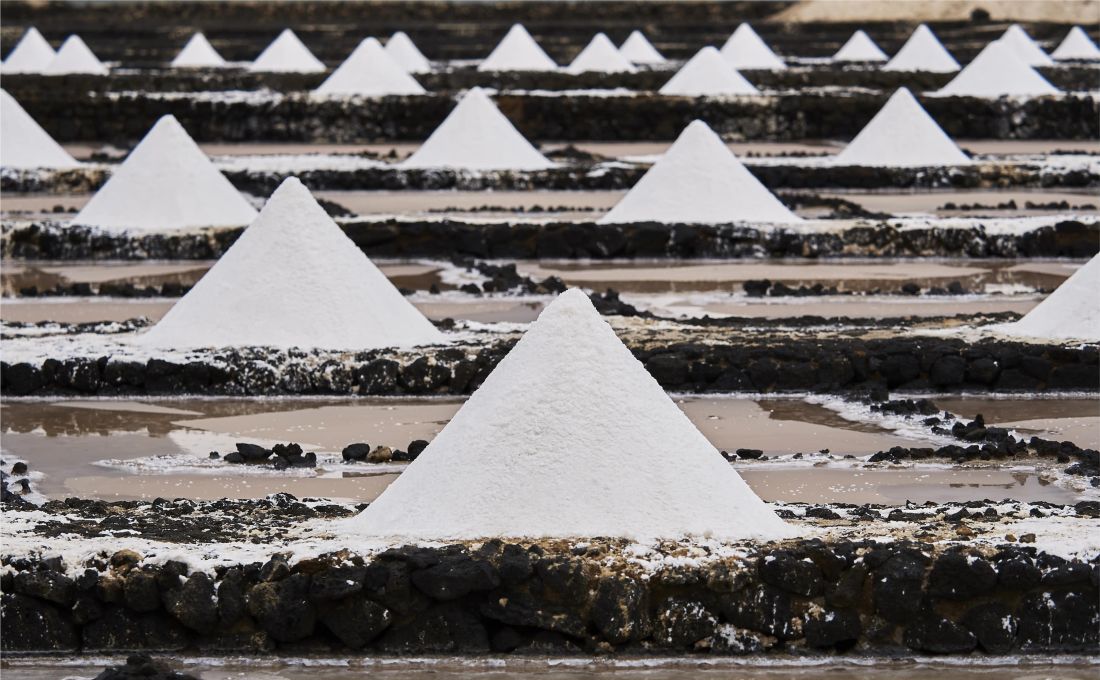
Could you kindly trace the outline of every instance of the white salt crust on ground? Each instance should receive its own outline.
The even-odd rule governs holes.
[[[996,98],[1004,96],[1032,97],[1057,94],[1061,91],[1020,58],[1014,49],[1004,41],[998,40],[990,43],[957,75],[946,85],[934,94],[941,96],[970,96],[986,98]]]
[[[426,73],[431,71],[431,64],[407,34],[402,31],[396,31],[385,44],[385,49],[388,55],[402,67],[407,73]]]
[[[832,159],[835,164],[878,167],[925,167],[965,165],[970,162],[966,155],[928,114],[907,88],[902,87],[895,92],[883,107],[844,149]]]
[[[747,23],[742,23],[738,27],[725,42],[720,51],[723,57],[736,69],[783,70],[787,68],[785,64]]]
[[[1100,254],[1092,258],[1037,306],[1016,322],[991,327],[999,334],[1054,340],[1081,340],[1091,342],[1100,342]]]
[[[106,76],[109,72],[79,36],[71,35],[63,43],[54,57],[41,73],[45,75],[64,75],[77,74],[100,75]]]
[[[632,73],[638,71],[631,61],[617,49],[605,33],[600,32],[595,35],[570,64],[567,71],[577,74],[587,72],[614,73]]]
[[[517,23],[512,26],[502,40],[478,66],[478,71],[550,71],[557,70],[558,66],[545,52],[522,25]]]
[[[0,88],[0,168],[33,169],[41,168],[58,169],[79,167],[79,163],[54,140],[22,107],[11,95]]]
[[[946,49],[928,26],[921,24],[914,31],[902,47],[887,64],[881,68],[885,71],[924,72],[948,73],[960,71],[960,65]]]
[[[832,57],[832,61],[853,62],[884,62],[888,60],[887,56],[874,42],[866,32],[861,29],[856,31],[842,47]]]
[[[425,90],[399,63],[390,56],[376,38],[368,37],[358,45],[341,65],[332,72],[313,92],[319,95],[354,95],[369,96],[414,95],[424,94]]]
[[[999,39],[1002,42],[1007,43],[1022,61],[1032,67],[1049,66],[1054,64],[1053,60],[1046,53],[1027,33],[1019,24],[1012,24]]]
[[[250,65],[248,69],[253,72],[279,72],[312,73],[324,72],[326,68],[301,41],[291,29],[284,29],[274,41],[266,47]]]
[[[227,65],[225,61],[209,42],[203,33],[197,32],[192,36],[170,64],[173,68],[222,68]]]
[[[1084,61],[1095,61],[1100,60],[1100,49],[1080,26],[1074,26],[1055,50],[1049,55],[1056,60],[1069,61],[1077,60]]]
[[[699,51],[657,91],[662,95],[698,97],[709,96],[756,95],[760,92],[747,80],[712,46],[706,46]]]
[[[641,31],[634,29],[619,48],[620,53],[633,64],[648,65],[665,63],[666,60]]]
[[[5,74],[30,73],[42,73],[53,59],[56,53],[39,31],[33,25],[25,33],[0,66],[0,73]]]

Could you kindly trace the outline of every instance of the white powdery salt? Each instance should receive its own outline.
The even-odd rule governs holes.
[[[554,167],[553,163],[542,155],[512,124],[497,108],[482,88],[475,87],[467,92],[448,116],[433,132],[420,148],[401,164],[406,168],[451,168],[469,170],[540,170]]]
[[[284,29],[274,41],[266,47],[249,67],[251,72],[271,72],[316,73],[324,72],[326,68],[301,41],[291,29]]]
[[[352,350],[439,343],[443,335],[407,300],[325,212],[296,177],[285,179],[244,233],[187,294],[183,296],[154,327],[134,341],[143,346],[169,349],[182,348],[261,346]]]
[[[632,73],[637,71],[636,67],[614,45],[605,33],[600,32],[595,35],[570,64],[567,70],[571,73],[577,74],[587,72],[616,73]]]
[[[1100,60],[1100,49],[1080,26],[1074,26],[1059,45],[1050,55],[1056,60],[1065,61],[1095,61]]]
[[[360,536],[424,540],[443,540],[500,537],[623,537],[636,539],[711,536],[724,539],[778,539],[792,536],[794,531],[761,501],[630,353],[580,290],[564,292],[551,304],[419,457],[361,514],[346,523],[347,530]]]
[[[385,44],[386,53],[408,73],[426,73],[431,71],[431,65],[429,61],[422,53],[408,35],[402,31],[396,31]]]
[[[209,42],[203,33],[199,32],[193,35],[173,60],[170,65],[174,68],[223,68],[227,65],[225,61]]]
[[[889,58],[873,41],[865,31],[857,30],[832,58],[833,61],[852,62],[884,62]]]
[[[666,59],[655,48],[640,30],[633,30],[618,50],[621,54],[634,64],[648,65],[665,63]]]
[[[66,39],[58,50],[54,57],[41,73],[52,76],[77,74],[96,75],[108,75],[109,71],[99,60],[78,35],[71,35]]]
[[[514,24],[503,39],[479,65],[478,70],[483,72],[500,71],[552,71],[558,69],[557,65],[538,44],[521,24]]]
[[[747,23],[741,23],[727,40],[720,51],[722,55],[731,65],[740,70],[783,70],[787,68],[785,64]]]
[[[897,90],[883,107],[845,148],[831,160],[837,165],[884,167],[925,167],[969,164],[969,159],[965,154],[928,114],[906,87]]]
[[[712,46],[706,46],[695,55],[659,89],[659,94],[670,96],[689,96],[693,97],[712,96],[754,95],[760,92],[747,80]]]
[[[20,169],[55,168],[77,168],[80,164],[54,140],[22,107],[11,95],[0,88],[0,167]]]
[[[788,223],[801,221],[752,175],[734,154],[704,122],[697,120],[688,125],[668,151],[660,158],[609,213],[600,219],[599,223],[623,223],[652,221],[664,223],[688,223],[711,224],[749,221],[753,222]]]
[[[1058,94],[1060,91],[1020,58],[1010,45],[1000,40],[996,40],[987,45],[967,66],[946,85],[935,93],[940,96],[969,96],[987,98],[997,98],[1003,96],[1031,97]]]
[[[993,329],[1007,335],[1060,340],[1072,339],[1100,343],[1100,255],[1096,255],[1079,269],[1037,306],[1016,322],[997,326]]]
[[[256,211],[211,162],[172,115],[160,119],[71,222],[75,225],[95,226],[111,232],[165,231],[246,225],[256,217]]]
[[[1009,45],[1012,49],[1023,62],[1032,67],[1043,66],[1050,66],[1054,64],[1053,60],[1046,53],[1027,33],[1019,24],[1012,24],[999,39]]]
[[[39,31],[33,27],[29,27],[0,67],[0,73],[7,74],[34,73],[42,73],[54,58],[56,53]]]
[[[915,30],[903,46],[887,64],[882,67],[886,71],[952,73],[960,70],[960,65],[946,49],[931,30],[925,24],[921,24]]]
[[[375,38],[369,37],[362,41],[340,66],[319,86],[313,91],[317,95],[355,95],[368,96],[413,95],[424,94],[425,90],[398,62],[393,59]]]

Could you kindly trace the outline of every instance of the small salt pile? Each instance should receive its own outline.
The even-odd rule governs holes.
[[[665,63],[666,59],[655,48],[640,30],[633,30],[618,50],[633,64],[648,65]]]
[[[197,32],[192,36],[170,64],[174,68],[225,68],[227,63],[209,42],[203,33]]]
[[[407,73],[426,73],[431,71],[431,65],[429,61],[422,53],[408,35],[402,31],[396,31],[385,44],[385,49],[388,55],[402,67]]]
[[[557,65],[538,44],[522,25],[517,23],[513,25],[503,39],[479,65],[478,70],[483,72],[500,71],[552,71],[558,69]]]
[[[0,67],[0,73],[7,74],[42,73],[54,58],[56,53],[39,31],[31,26],[27,30]]]
[[[256,211],[211,162],[174,117],[167,115],[158,121],[71,222],[75,225],[92,226],[111,232],[169,231],[213,227],[234,227],[246,225],[256,217]]]
[[[151,330],[135,339],[139,345],[162,348],[241,347],[259,346],[285,348],[357,350],[439,343],[443,335],[407,300],[352,240],[348,238],[295,176],[284,180],[242,235],[186,295]]]
[[[1063,61],[1095,61],[1100,60],[1100,49],[1080,26],[1074,26],[1061,43],[1050,55],[1056,60]]]
[[[346,531],[364,537],[409,540],[450,540],[492,538],[564,538],[619,537],[640,540],[689,537],[772,540],[794,536],[793,530],[766,506],[666,394],[578,289],[565,291],[545,309],[520,340],[416,460],[361,514],[345,523]]]
[[[889,58],[873,41],[865,31],[857,30],[832,58],[833,61],[842,62],[884,62]]]
[[[375,38],[369,37],[362,41],[339,67],[333,71],[325,81],[314,90],[314,94],[347,96],[351,95],[368,96],[417,95],[426,93],[424,88],[392,58]]]
[[[747,95],[754,95],[760,92],[747,80],[711,45],[703,48],[677,71],[659,90],[659,94],[671,96],[689,96],[693,97]]]
[[[0,167],[20,169],[37,169],[41,168],[56,169],[77,167],[79,163],[54,140],[22,107],[8,92],[0,88]]]
[[[1010,45],[1000,40],[995,40],[988,45],[957,75],[946,85],[934,94],[941,96],[966,96],[988,98],[997,98],[1003,96],[1031,97],[1058,94],[1060,91],[1035,70],[1022,61]]]
[[[600,32],[595,35],[570,64],[567,70],[571,73],[577,74],[587,72],[614,73],[632,73],[637,71],[636,67],[615,46],[605,33]]]
[[[251,72],[317,73],[324,72],[326,68],[301,41],[290,28],[283,30],[276,39],[263,50],[249,67]]]
[[[61,45],[54,57],[41,73],[52,76],[80,74],[91,75],[108,75],[109,71],[105,65],[100,61],[79,36],[71,35]]]
[[[747,23],[741,23],[727,40],[720,51],[722,55],[731,65],[740,70],[783,70],[787,68],[785,64]]]
[[[792,223],[801,221],[748,171],[736,156],[704,122],[697,120],[689,125],[668,150],[599,223],[655,222],[708,224],[742,222]]]
[[[883,107],[833,161],[838,165],[885,167],[925,167],[969,164],[969,159],[965,154],[928,114],[906,87],[897,90]]]
[[[997,326],[993,329],[1008,335],[1055,340],[1071,339],[1092,342],[1100,342],[1100,255],[1096,255],[1079,269],[1037,306],[1016,322]]]
[[[887,64],[883,66],[883,71],[924,72],[947,73],[959,71],[960,65],[946,49],[927,25],[921,24],[915,30],[903,46]]]
[[[1055,63],[1046,53],[1027,33],[1019,24],[1012,24],[998,40],[1007,43],[1022,61],[1031,67],[1050,66]]]
[[[401,164],[406,168],[449,168],[478,171],[487,170],[540,170],[554,167],[553,163],[541,154],[512,124],[499,110],[481,88],[475,87],[467,92],[448,116],[433,132],[417,151]]]

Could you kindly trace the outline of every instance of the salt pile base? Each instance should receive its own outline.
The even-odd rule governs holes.
[[[714,132],[703,122],[698,120],[691,123],[668,150],[599,223],[645,222],[710,224],[749,221],[786,223],[802,221],[755,178]]]
[[[928,114],[907,88],[899,88],[883,107],[846,147],[835,158],[833,162],[840,165],[883,167],[925,167],[968,164],[970,160]]]
[[[318,73],[326,71],[325,67],[301,41],[291,29],[284,29],[274,41],[266,47],[249,67],[250,72]]]
[[[71,75],[75,74],[96,75],[108,75],[109,71],[99,60],[78,35],[71,35],[63,43],[52,60],[41,73],[45,75]]]
[[[72,224],[98,227],[111,232],[138,231],[163,231],[246,225],[256,217],[256,211],[210,161],[173,116],[164,116],[159,120],[73,220]]]
[[[227,65],[225,61],[209,42],[203,33],[199,32],[194,34],[173,60],[170,65],[175,68],[222,68]]]
[[[1074,26],[1056,49],[1050,54],[1055,60],[1074,61],[1095,61],[1100,60],[1100,49],[1080,26]]]
[[[42,73],[54,58],[56,53],[39,31],[33,27],[29,27],[22,37],[0,66],[0,73],[7,74],[36,73]]]
[[[741,23],[727,40],[720,51],[722,55],[731,65],[740,70],[783,70],[787,68],[785,64],[747,23]]]
[[[323,95],[358,95],[367,96],[416,95],[425,93],[424,88],[392,58],[375,38],[369,37],[362,41],[348,57],[314,92]]]
[[[995,327],[997,331],[1008,335],[1055,340],[1079,340],[1091,342],[1100,342],[1100,303],[1097,298],[1100,291],[1100,255],[1096,255],[1079,269],[1037,306],[1016,322]]]
[[[935,94],[943,96],[968,96],[988,98],[997,98],[1003,96],[1018,96],[1027,97],[1057,94],[1061,92],[1020,58],[1010,45],[1000,40],[996,40],[987,45],[958,75]]]
[[[883,71],[924,72],[949,73],[959,71],[960,65],[946,49],[927,25],[921,24],[915,30],[903,46],[887,64],[883,66]]]
[[[889,58],[873,41],[864,30],[857,30],[832,58],[833,61],[850,62],[884,62]]]
[[[433,132],[417,151],[401,164],[406,168],[450,168],[468,170],[541,170],[551,168],[555,165],[540,153],[512,124],[497,108],[482,88],[475,87],[466,93],[448,116]]]
[[[689,96],[693,97],[751,95],[758,94],[758,90],[747,80],[711,45],[703,48],[695,55],[668,81],[659,90],[659,94],[671,96]]]
[[[557,65],[538,44],[521,24],[514,24],[503,39],[479,65],[478,70],[483,72],[492,71],[552,71],[557,69]]]
[[[646,65],[666,63],[666,59],[655,48],[641,31],[633,30],[618,50],[633,64]]]
[[[1012,24],[998,40],[1008,44],[1021,60],[1026,64],[1033,67],[1042,66],[1050,66],[1054,64],[1053,60],[1046,53],[1027,33],[1019,24]]]
[[[22,107],[7,91],[0,89],[0,167],[22,169],[53,168],[69,168],[76,167],[80,164],[54,140]]]
[[[607,35],[601,32],[595,35],[569,65],[568,71],[572,73],[596,72],[607,73],[631,73],[637,70],[633,64],[616,48]]]
[[[429,61],[422,53],[408,35],[402,31],[396,31],[385,44],[385,49],[388,55],[402,67],[407,73],[426,73],[431,71],[431,65]]]
[[[363,536],[400,539],[447,540],[505,537],[623,537],[636,539],[705,536],[722,539],[778,539],[792,536],[792,529],[764,504],[679,409],[619,339],[580,290],[568,290],[547,307],[511,351],[416,460],[367,509],[347,523],[348,530]]]

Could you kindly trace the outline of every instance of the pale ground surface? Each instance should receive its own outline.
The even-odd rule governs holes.
[[[989,12],[991,19],[1036,22],[1077,23],[1100,17],[1100,3],[1095,0],[997,0],[993,3],[986,0],[874,0],[804,0],[768,18],[768,22],[843,22],[866,21],[968,21],[972,11],[980,8]]]

